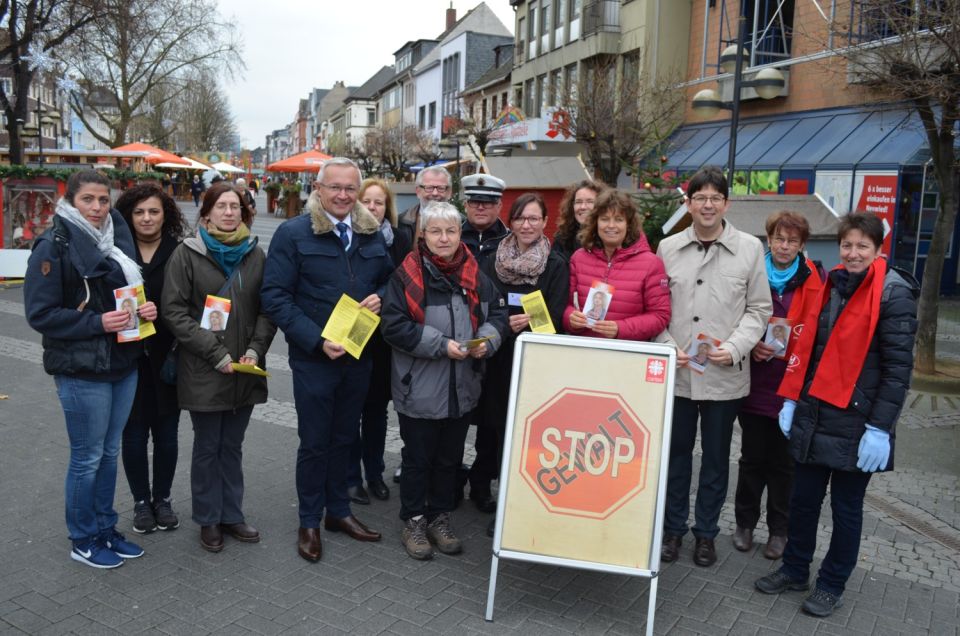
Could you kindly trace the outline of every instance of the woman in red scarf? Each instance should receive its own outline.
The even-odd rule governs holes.
[[[876,216],[858,212],[844,217],[839,226],[840,264],[831,271],[816,303],[812,304],[804,320],[805,328],[790,352],[786,374],[778,392],[786,400],[778,420],[796,464],[786,546],[781,569],[756,581],[756,589],[767,594],[809,589],[809,567],[813,558],[822,503],[829,483],[834,524],[829,549],[821,565],[815,587],[801,607],[813,616],[828,616],[842,605],[842,593],[858,558],[865,491],[873,472],[892,470],[895,425],[904,403],[912,372],[918,286],[909,274],[893,270],[880,255],[884,228]]]
[[[477,261],[461,242],[461,216],[455,207],[445,202],[432,202],[420,211],[420,240],[391,277],[381,309],[383,339],[393,348],[391,389],[403,442],[400,491],[401,505],[400,516],[405,524],[401,539],[409,556],[420,560],[432,558],[434,545],[443,554],[457,554],[463,549],[460,539],[452,532],[449,515],[455,506],[456,471],[461,461],[468,426],[480,396],[485,360],[499,348],[506,325],[506,306],[491,280],[478,269]]]

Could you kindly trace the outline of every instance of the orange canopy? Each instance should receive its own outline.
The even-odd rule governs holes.
[[[149,153],[146,159],[147,163],[154,165],[160,163],[174,163],[184,165],[190,165],[190,162],[174,154],[147,144],[141,143],[130,143],[113,149],[123,151],[132,151],[145,152]]]
[[[266,170],[274,172],[318,172],[323,162],[332,158],[331,156],[314,150],[310,150],[273,163],[267,166]]]

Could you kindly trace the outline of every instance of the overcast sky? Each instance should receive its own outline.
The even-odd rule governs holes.
[[[223,16],[234,20],[243,37],[246,70],[243,76],[225,86],[243,145],[251,149],[263,145],[265,135],[292,122],[301,98],[306,98],[313,87],[328,88],[341,79],[349,86],[362,84],[380,68],[393,63],[393,52],[410,40],[436,38],[445,28],[445,9],[450,6],[450,0],[356,0],[338,1],[320,0],[218,0]],[[487,4],[511,32],[514,28],[513,10],[508,0],[487,0]],[[452,0],[458,19],[477,4],[479,0]]]

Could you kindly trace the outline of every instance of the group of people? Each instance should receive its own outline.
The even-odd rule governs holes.
[[[277,327],[287,339],[297,417],[298,554],[309,562],[322,559],[321,527],[362,541],[379,541],[382,534],[355,517],[350,504],[390,498],[383,460],[388,401],[394,401],[403,442],[399,472],[401,543],[415,560],[463,551],[451,518],[469,480],[469,497],[481,512],[496,511],[492,485],[501,465],[514,342],[531,324],[520,297],[539,290],[558,334],[673,343],[678,351],[661,561],[677,561],[688,526],[694,445],[699,430],[702,454],[694,510],[694,563],[706,567],[715,564],[719,514],[726,497],[733,424],[739,420],[744,438],[737,489],[735,549],[750,551],[767,489],[768,559],[783,559],[782,567],[755,584],[765,594],[807,589],[819,514],[828,483],[835,520],[830,547],[805,610],[825,616],[841,603],[843,587],[856,561],[865,489],[873,472],[891,469],[895,424],[909,384],[917,283],[882,259],[883,226],[874,216],[858,212],[842,218],[839,231],[840,263],[828,276],[803,253],[810,229],[803,215],[784,211],[767,219],[767,246],[727,221],[729,187],[721,170],[706,167],[689,180],[685,196],[692,224],[651,250],[632,196],[591,181],[573,184],[562,201],[554,240],[546,237],[548,206],[536,192],[518,196],[501,219],[504,180],[483,173],[462,178],[466,218],[451,204],[451,175],[444,169],[426,168],[416,175],[417,204],[398,216],[388,183],[363,177],[353,161],[336,157],[323,163],[303,214],[280,225],[265,257],[248,230],[253,215],[240,190],[227,183],[214,184],[204,195],[196,235],[186,239],[177,207],[154,186],[138,186],[123,194],[111,212],[107,182],[94,172],[73,174],[52,230],[41,237],[31,257],[25,292],[28,320],[44,337],[45,367],[56,379],[72,444],[66,496],[73,559],[99,567],[113,567],[143,552],[117,531],[113,495],[119,440],[134,500],[136,532],[177,527],[168,496],[176,460],[176,423],[180,408],[190,411],[195,435],[191,472],[193,511],[203,549],[220,551],[225,534],[243,542],[260,540],[243,515],[242,441],[254,404],[266,401],[266,379],[237,371],[236,365],[262,365]],[[380,317],[380,327],[359,358],[321,334],[343,294]],[[116,341],[125,314],[113,310],[113,289],[143,283],[148,301],[137,307],[139,318],[156,321],[158,335],[137,343]],[[209,295],[232,301],[222,332],[200,326]],[[476,459],[467,472],[461,468],[469,425],[476,425]],[[154,436],[154,486],[150,489],[145,450],[148,432]],[[176,357],[176,387],[167,384],[171,357]]]

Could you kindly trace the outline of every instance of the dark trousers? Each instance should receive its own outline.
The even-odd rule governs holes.
[[[231,411],[209,412],[190,412],[194,433],[194,439],[191,469],[192,518],[197,524],[204,526],[240,523],[244,521],[242,506],[244,483],[242,468],[242,445],[253,407],[247,406]]]
[[[787,440],[783,435],[778,425],[777,419],[751,413],[740,412],[738,419],[742,432],[742,445],[735,501],[736,522],[738,526],[751,529],[756,529],[761,513],[761,499],[765,488],[767,492],[767,525],[771,535],[786,536],[788,528],[789,503],[793,480],[794,462],[789,453]]]
[[[350,448],[349,467],[347,477],[347,486],[357,486],[362,484],[364,476],[367,482],[381,480],[385,467],[384,461],[385,439],[387,428],[387,409],[389,400],[368,397],[363,407],[361,418],[359,434]]]
[[[459,418],[449,418],[436,420],[412,418],[399,413],[400,434],[404,444],[402,451],[402,468],[400,488],[401,505],[400,516],[403,521],[419,515],[424,515],[430,520],[442,513],[451,512],[455,507],[456,473],[461,461],[466,435],[471,419],[469,414]]]
[[[841,471],[809,464],[796,464],[794,486],[790,502],[788,541],[784,552],[781,572],[792,578],[807,580],[816,545],[816,539],[821,510],[828,483],[830,487],[832,518],[832,527],[829,549],[821,564],[816,584],[820,588],[835,595],[842,595],[845,585],[857,562],[862,528],[864,495],[872,473]]]
[[[498,479],[501,465],[509,397],[510,379],[509,366],[505,375],[501,371],[505,368],[501,366],[495,369],[490,368],[483,381],[483,389],[481,403],[474,412],[474,421],[477,426],[475,441],[475,458],[469,473],[471,493],[489,494],[491,481]]]
[[[355,360],[344,356],[336,360],[290,360],[298,422],[299,444],[296,469],[296,482],[299,504],[300,526],[307,528],[317,528],[325,512],[336,518],[349,517],[351,513],[347,491],[347,477],[350,449],[357,437],[359,422],[370,379],[371,364],[369,359]]]
[[[692,458],[697,432],[698,417],[700,424],[702,457],[696,497],[693,532],[696,537],[712,539],[719,533],[718,522],[722,506],[726,498],[729,474],[729,459],[733,425],[742,399],[718,401],[697,401],[675,396],[674,405],[664,531],[668,535],[684,536],[688,528],[690,487],[692,476]]]
[[[125,474],[135,501],[147,501],[151,499],[158,501],[169,497],[178,459],[178,437],[179,411],[160,414],[156,404],[154,399],[151,408],[141,408],[138,413],[133,413],[127,422],[122,435],[122,458]],[[152,463],[153,467],[153,486],[151,491],[148,452],[148,440],[152,435],[153,441]],[[152,389],[146,392],[153,393]]]

